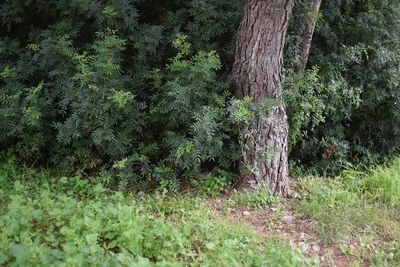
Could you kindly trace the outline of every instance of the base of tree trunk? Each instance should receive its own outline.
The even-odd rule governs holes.
[[[244,146],[252,148],[252,151],[243,150],[242,172],[241,179],[236,188],[243,189],[253,188],[260,184],[264,184],[270,189],[273,194],[285,196],[289,194],[288,167],[287,163],[288,161],[288,124],[284,104],[278,106],[265,118],[259,118],[256,126],[256,130],[251,138],[246,138]]]

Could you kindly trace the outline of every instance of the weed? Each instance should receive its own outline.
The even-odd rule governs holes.
[[[400,209],[400,159],[395,159],[389,166],[385,167],[378,166],[373,170],[362,180],[361,187],[365,193],[366,197],[375,201],[380,201],[386,204]]]
[[[215,197],[220,195],[229,188],[231,182],[228,176],[228,173],[222,172],[215,174],[209,174],[206,176],[198,180],[194,180],[193,183],[197,191],[200,195],[207,196],[211,196]]]
[[[279,202],[279,198],[273,195],[270,190],[266,185],[260,184],[253,190],[242,192],[236,192],[230,200],[230,203],[233,205],[245,206],[252,209],[261,209],[266,208],[270,206]]]

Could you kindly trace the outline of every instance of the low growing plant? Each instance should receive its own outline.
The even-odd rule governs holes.
[[[197,180],[194,180],[193,183],[195,188],[200,195],[207,196],[211,196],[215,197],[220,195],[230,187],[231,182],[227,176],[227,173],[223,173],[211,174],[213,173],[209,174],[208,175]]]
[[[266,185],[260,184],[253,190],[241,192],[236,192],[230,200],[233,205],[245,206],[252,209],[261,209],[269,207],[279,202],[280,198],[272,194],[269,188]]]
[[[40,187],[35,179],[41,175],[32,170],[18,168],[14,166],[15,182],[0,178],[0,266],[263,266],[312,266],[315,262],[302,256],[298,250],[280,240],[260,238],[256,233],[244,225],[233,225],[216,216],[207,206],[202,198],[177,196],[172,198],[166,194],[159,194],[139,196],[105,189],[100,179],[84,180],[77,177],[52,178],[43,173]],[[3,167],[0,162],[1,175],[4,176],[5,170],[10,170],[10,165]]]

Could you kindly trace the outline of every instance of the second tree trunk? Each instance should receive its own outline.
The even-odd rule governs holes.
[[[318,17],[318,13],[321,5],[322,0],[310,0],[308,8],[309,8],[308,13],[307,19],[302,35],[302,40],[300,44],[299,51],[300,54],[299,63],[297,67],[297,71],[303,71],[306,67],[308,60],[311,46],[314,32]]]

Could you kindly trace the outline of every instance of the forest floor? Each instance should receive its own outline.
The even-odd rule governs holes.
[[[315,259],[319,266],[400,266],[400,158],[388,165],[375,167],[365,172],[350,170],[344,171],[340,176],[333,178],[325,178],[309,176],[297,179],[291,179],[292,192],[290,198],[280,199],[271,198],[261,189],[245,192],[235,192],[212,198],[207,199],[208,206],[221,217],[226,218],[231,224],[244,224],[256,231],[258,235],[267,238],[278,237],[299,250],[305,257]]]
[[[341,250],[340,245],[325,238],[320,234],[315,231],[316,221],[311,219],[305,219],[296,215],[294,210],[290,206],[290,201],[281,202],[278,206],[265,209],[252,210],[245,206],[237,206],[230,209],[224,209],[229,198],[229,194],[219,198],[208,198],[207,202],[211,209],[220,216],[225,218],[233,224],[245,224],[257,232],[258,235],[268,238],[277,237],[297,248],[305,257],[317,259],[321,266],[335,266],[339,267],[356,266],[369,266],[364,260],[345,253]],[[347,242],[353,247],[357,247],[357,240],[352,240]]]

